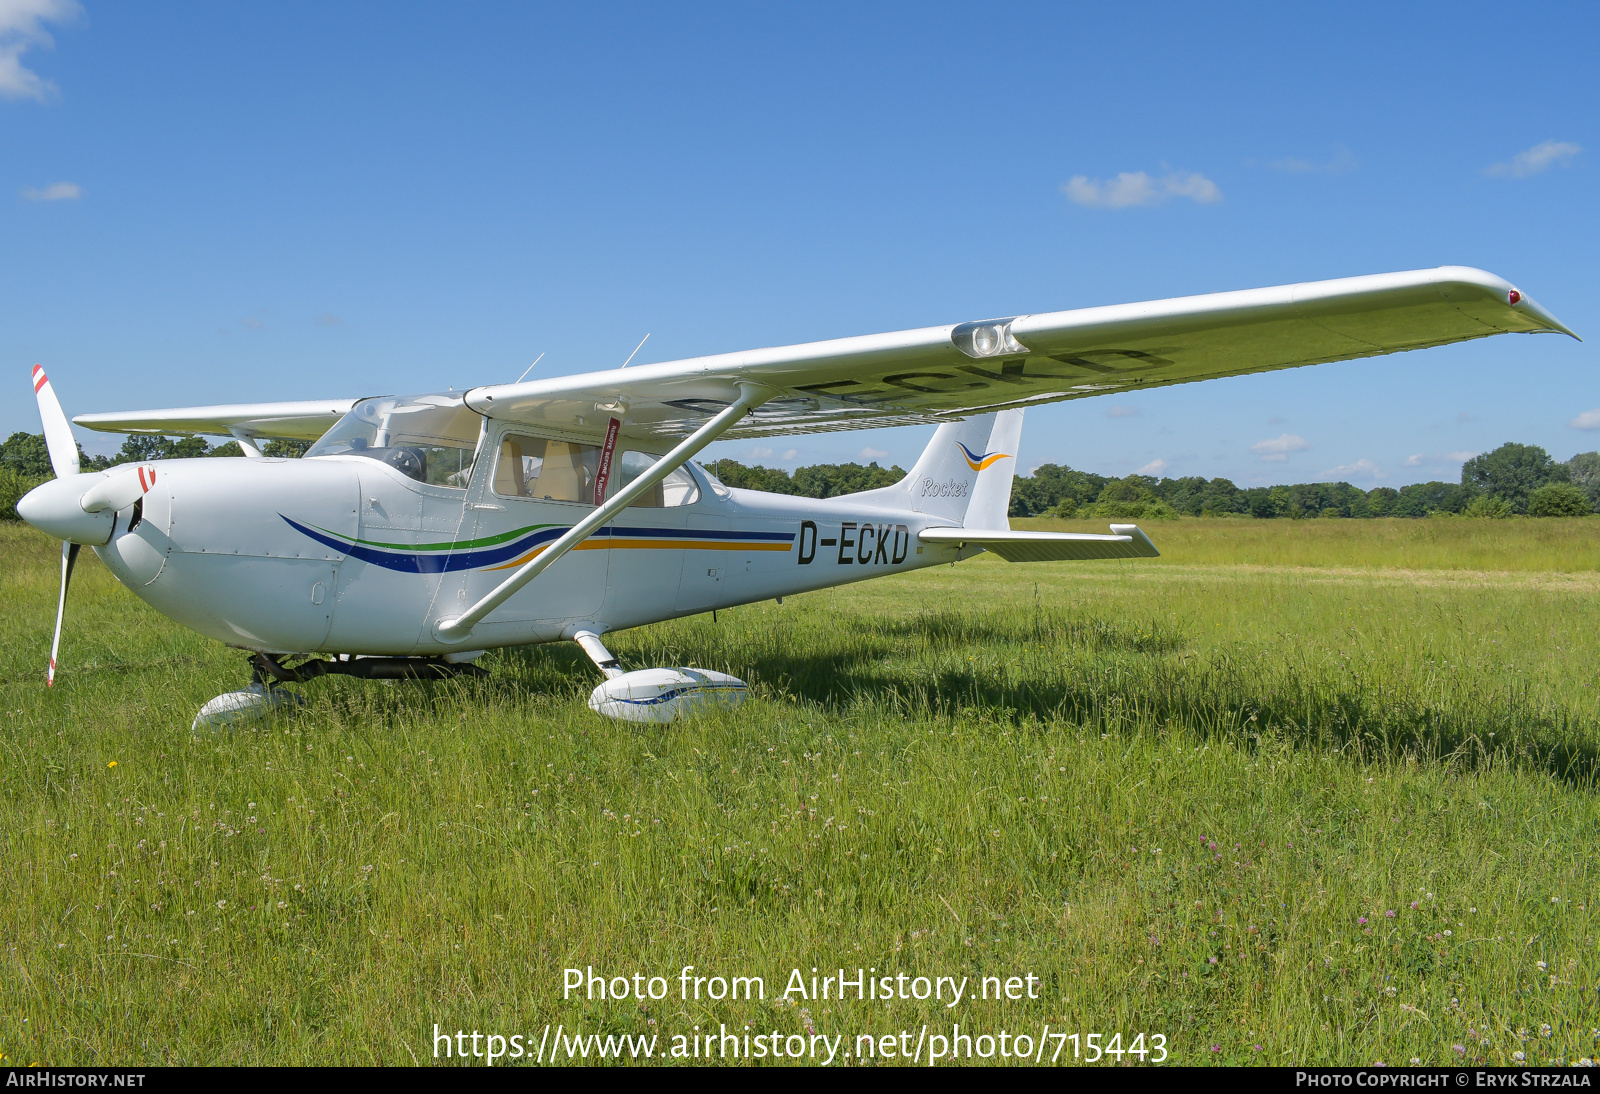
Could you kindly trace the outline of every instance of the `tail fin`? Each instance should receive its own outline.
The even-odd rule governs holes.
[[[1007,515],[1024,410],[1011,409],[940,426],[909,475],[896,485],[858,495],[894,507],[948,519],[968,529],[1009,530]]]

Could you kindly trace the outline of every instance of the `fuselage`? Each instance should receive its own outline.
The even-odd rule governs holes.
[[[357,454],[294,460],[251,458],[157,461],[155,483],[135,508],[118,512],[109,542],[93,548],[117,578],[158,611],[199,633],[234,646],[274,653],[440,654],[564,639],[583,629],[605,632],[953,561],[962,554],[955,547],[918,544],[919,530],[952,522],[884,505],[873,493],[819,501],[729,488],[690,463],[670,497],[630,508],[492,612],[464,642],[437,638],[434,623],[460,613],[593,509],[588,503],[521,496],[481,458],[463,487],[423,482],[386,463]]]

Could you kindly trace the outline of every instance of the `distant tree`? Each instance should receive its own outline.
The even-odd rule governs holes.
[[[1088,505],[1077,507],[1072,515],[1083,517],[1142,519],[1177,519],[1180,515],[1174,507],[1154,491],[1155,481],[1147,476],[1131,475],[1124,478],[1107,482],[1094,502]],[[1065,501],[1058,511],[1063,516],[1068,515]]]
[[[1284,496],[1277,490],[1261,487],[1256,487],[1243,491],[1247,512],[1255,519],[1272,519],[1288,515],[1279,503]]]
[[[1037,468],[1031,476],[1014,477],[1010,516],[1029,516],[1053,511],[1069,502],[1072,508],[1094,501],[1110,479],[1096,474],[1077,471],[1063,465],[1045,464]]]
[[[264,456],[276,458],[301,458],[314,442],[302,440],[280,439],[270,439],[262,447],[262,452]]]
[[[0,520],[18,520],[15,508],[17,501],[40,481],[38,478],[26,476],[8,464],[0,463]]]
[[[106,467],[129,463],[169,459],[204,457],[212,452],[210,443],[202,437],[170,438],[163,435],[132,435],[127,437],[118,452],[103,463]]]
[[[1594,506],[1588,494],[1581,488],[1569,482],[1551,482],[1534,490],[1528,497],[1528,514],[1535,517],[1585,516],[1594,512]]]
[[[720,459],[707,466],[719,480],[730,487],[790,495],[798,493],[789,473],[783,470],[761,466],[747,466],[735,460]]]
[[[1556,463],[1542,447],[1509,442],[1493,450],[1470,459],[1462,466],[1462,485],[1506,499],[1518,514],[1526,513],[1530,494],[1548,482],[1564,482],[1568,480],[1567,465]]]
[[[243,457],[244,453],[237,441],[230,441],[212,448],[204,455],[210,457]]]
[[[30,434],[16,431],[0,445],[0,465],[27,479],[41,480],[53,476],[53,471],[43,434]]]
[[[1511,503],[1502,497],[1489,494],[1479,494],[1474,496],[1461,513],[1462,516],[1482,518],[1505,519],[1514,515]]]
[[[875,461],[865,466],[855,463],[814,465],[797,469],[792,477],[797,493],[803,496],[818,498],[834,497],[893,485],[906,477],[906,472],[898,466],[883,469]]]
[[[1600,509],[1600,451],[1575,454],[1567,463],[1569,480],[1587,493],[1593,503]]]
[[[1377,487],[1367,493],[1367,503],[1370,516],[1378,517],[1391,515],[1391,510],[1399,498],[1399,491],[1389,487]]]
[[[1476,493],[1471,487],[1437,481],[1411,485],[1400,488],[1397,498],[1390,507],[1389,516],[1420,518],[1435,512],[1458,513],[1465,509]]]

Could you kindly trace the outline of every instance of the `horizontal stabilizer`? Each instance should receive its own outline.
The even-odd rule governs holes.
[[[974,546],[996,554],[1010,562],[1027,562],[1159,557],[1159,552],[1149,538],[1135,525],[1112,524],[1112,535],[971,529],[949,527],[925,529],[918,534],[923,543]]]

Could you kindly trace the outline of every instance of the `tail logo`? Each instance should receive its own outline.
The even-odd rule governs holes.
[[[983,471],[1001,459],[1008,458],[1009,454],[998,452],[992,453],[976,454],[957,440],[956,445],[961,449],[970,468],[975,471]]]

